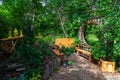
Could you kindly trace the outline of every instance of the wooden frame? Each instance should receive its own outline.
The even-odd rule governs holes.
[[[92,60],[91,57],[91,53],[85,50],[81,49],[76,49],[77,53],[79,54],[83,54],[87,56],[88,56],[88,60],[91,61]]]
[[[90,51],[91,46],[86,42],[85,37],[85,33],[87,26],[87,25],[94,24],[99,25],[100,23],[98,19],[101,17],[94,17],[96,18],[92,18],[86,21],[86,25],[84,26],[80,26],[79,28],[78,35],[79,39],[81,42],[81,49],[88,51]]]
[[[17,37],[4,38],[0,39],[2,47],[3,50],[9,53],[15,52],[17,50],[15,48],[18,41],[23,39],[24,36],[15,36]]]
[[[101,66],[101,70],[104,72],[115,72],[115,62],[111,61],[105,61],[101,59],[100,60]]]
[[[94,17],[96,18],[92,18],[86,21],[86,25],[83,27],[84,26],[79,27],[78,35],[80,42],[81,40],[81,44],[80,48],[76,47],[76,49],[77,53],[81,54],[81,53],[85,55],[86,57],[87,55],[90,62],[92,60],[91,57],[92,56],[90,52],[91,50],[90,51],[91,47],[89,44],[88,45],[85,39],[85,33],[87,26],[85,26],[91,24],[95,24],[99,25],[100,24],[99,20],[96,20],[100,18],[98,17]]]

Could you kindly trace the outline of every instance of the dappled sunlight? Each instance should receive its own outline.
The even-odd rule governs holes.
[[[0,0],[0,79],[3,80],[120,80],[120,22],[120,0]]]

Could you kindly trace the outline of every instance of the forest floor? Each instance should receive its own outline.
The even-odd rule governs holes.
[[[102,72],[100,68],[100,65],[94,64],[88,60],[82,57],[75,53],[66,59],[69,60],[67,61],[71,60],[75,63],[71,66],[66,66],[68,67],[62,66],[60,67],[58,71],[53,73],[48,80],[120,80],[120,73],[118,73],[118,71],[113,72],[115,73]]]

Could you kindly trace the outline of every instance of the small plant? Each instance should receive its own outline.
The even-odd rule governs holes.
[[[59,68],[60,67],[55,67],[54,70],[54,72],[58,72]]]
[[[42,80],[41,77],[41,75],[39,74],[33,74],[32,77],[29,78],[29,80]]]
[[[69,60],[68,63],[69,66],[73,66],[74,64],[75,63],[71,60]]]
[[[24,75],[26,80],[42,80],[42,72],[41,74],[42,68],[38,67],[39,68],[32,69],[25,72]]]
[[[69,56],[73,54],[75,49],[72,45],[72,47],[66,47],[62,46],[61,51],[62,53],[63,51],[64,55],[68,57]]]

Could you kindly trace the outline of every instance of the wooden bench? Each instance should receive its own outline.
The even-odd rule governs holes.
[[[76,49],[77,53],[88,59],[90,62],[91,60],[91,53],[85,50],[81,49]]]
[[[74,43],[74,39],[72,38],[59,38],[55,39],[55,45],[59,46],[61,49],[62,46],[67,47],[69,47],[73,45]]]
[[[62,48],[62,46],[67,47],[71,47],[74,42],[74,39],[72,38],[57,38],[56,40],[55,38],[55,43],[56,47],[55,45],[53,51],[52,49],[53,54],[54,54],[61,59],[61,65],[64,61],[64,53],[59,50],[56,46],[59,46],[57,47]]]

